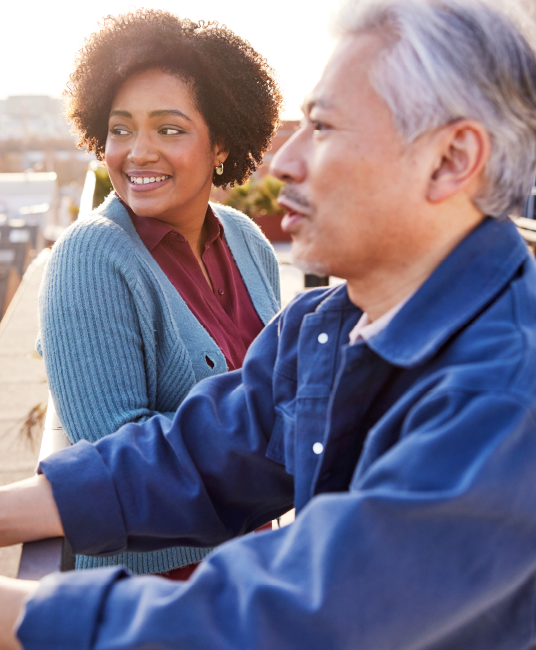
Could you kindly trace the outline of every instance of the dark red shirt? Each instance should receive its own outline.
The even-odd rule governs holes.
[[[204,219],[209,231],[202,258],[213,286],[213,291],[206,280],[199,264],[188,242],[180,233],[164,223],[154,218],[138,217],[124,202],[138,235],[153,257],[197,319],[215,341],[225,356],[229,370],[240,368],[248,347],[263,328],[263,324],[255,310],[243,280],[224,237],[223,227],[209,205]],[[208,360],[209,365],[214,365]]]

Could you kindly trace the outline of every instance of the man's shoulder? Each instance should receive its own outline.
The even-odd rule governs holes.
[[[346,283],[333,286],[316,288],[306,290],[298,294],[289,304],[284,311],[288,313],[292,312],[295,313],[303,312],[304,314],[316,311],[320,308],[333,309],[341,308],[346,306],[347,298]]]
[[[532,260],[527,260],[506,288],[452,338],[437,355],[435,363],[443,366],[441,386],[469,391],[508,394],[533,408],[536,407],[536,268]]]
[[[304,319],[307,315],[322,311],[340,311],[350,307],[355,310],[349,301],[346,288],[346,283],[329,287],[312,289],[299,293],[282,311],[280,315],[280,332],[283,328],[287,331],[296,328],[298,331]]]

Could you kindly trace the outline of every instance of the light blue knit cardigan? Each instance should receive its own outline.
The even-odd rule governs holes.
[[[89,216],[74,223],[55,245],[47,264],[39,297],[40,331],[37,348],[44,358],[49,385],[60,420],[72,442],[84,439],[95,441],[132,421],[141,422],[158,413],[171,417],[192,387],[203,378],[225,372],[227,368],[224,356],[215,342],[194,316],[139,238],[127,212],[115,196],[111,196]],[[224,227],[226,240],[260,319],[265,325],[280,308],[279,270],[272,246],[253,222],[241,213],[220,204],[210,204]],[[127,553],[107,558],[77,557],[77,569],[121,564],[138,574],[164,572],[201,560],[211,550],[194,548],[175,548],[153,553]],[[207,363],[206,356],[215,364],[212,369]]]

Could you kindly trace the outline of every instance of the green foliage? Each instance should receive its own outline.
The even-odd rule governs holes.
[[[110,193],[113,189],[108,173],[107,168],[99,166],[93,170],[96,177],[96,181],[93,199],[93,210],[100,205]]]
[[[268,175],[259,181],[252,179],[243,185],[234,187],[227,193],[227,197],[224,203],[246,214],[251,217],[257,217],[269,214],[283,214],[284,210],[277,204],[277,198],[283,183],[272,176]]]

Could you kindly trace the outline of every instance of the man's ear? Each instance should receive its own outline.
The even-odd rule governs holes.
[[[472,198],[478,191],[480,183],[480,178],[490,154],[490,139],[488,133],[479,122],[472,120],[460,120],[445,127],[438,132],[435,141],[437,149],[436,162],[431,172],[427,190],[427,198],[430,202],[437,203],[443,201],[460,192],[464,192]]]

